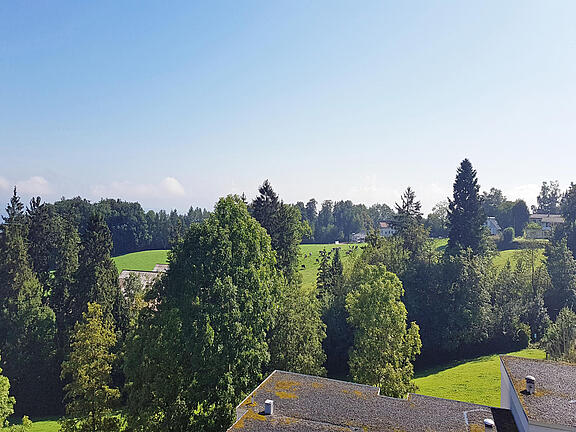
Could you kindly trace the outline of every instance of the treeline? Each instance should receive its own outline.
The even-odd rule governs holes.
[[[316,199],[311,199],[306,204],[298,202],[294,205],[299,209],[302,220],[308,224],[309,230],[303,237],[303,243],[333,243],[337,241],[350,241],[351,234],[365,232],[378,227],[379,222],[389,220],[394,217],[394,212],[387,204],[375,204],[369,207],[362,204],[354,204],[350,200],[334,202],[326,199],[319,207]]]
[[[101,215],[110,230],[113,242],[112,255],[115,256],[138,251],[154,249],[169,249],[174,241],[182,236],[192,223],[200,222],[207,218],[209,213],[206,209],[192,206],[186,214],[180,214],[175,210],[168,212],[161,210],[157,212],[152,210],[145,212],[138,202],[128,202],[117,199],[103,199],[95,204],[80,197],[69,199],[62,199],[52,204],[44,203],[41,210],[43,218],[50,219],[56,214],[74,225],[81,235],[86,231],[90,219],[93,214]],[[40,206],[39,202],[35,205]]]

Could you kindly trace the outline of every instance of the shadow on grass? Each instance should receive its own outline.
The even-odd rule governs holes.
[[[495,357],[496,356],[510,354],[512,354],[508,352],[500,352],[472,358],[467,359],[455,360],[448,363],[419,371],[415,371],[414,378],[422,378],[439,373],[440,372],[465,364],[472,364],[486,362]]]

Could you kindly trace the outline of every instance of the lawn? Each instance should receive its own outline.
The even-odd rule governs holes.
[[[436,251],[443,252],[446,248],[448,244],[448,238],[432,238],[432,242],[433,246]]]
[[[330,251],[333,247],[339,247],[342,259],[345,264],[350,255],[346,255],[346,251],[354,249],[356,254],[364,244],[342,244],[338,245],[332,244],[304,244],[300,246],[301,252],[299,266],[304,285],[310,287],[315,287],[315,283],[319,264],[316,260],[320,261],[320,250]],[[162,264],[167,263],[167,258],[168,250],[151,250],[132,253],[113,258],[119,272],[123,270],[144,270],[151,271],[156,264]],[[303,264],[305,268],[300,267]]]
[[[57,432],[59,429],[59,425],[57,419],[47,420],[33,420],[33,424],[30,432]]]
[[[526,250],[518,249],[513,250],[504,250],[499,252],[499,254],[494,257],[493,262],[495,266],[499,269],[505,268],[504,267],[509,260],[512,266],[514,266],[520,253],[526,253]],[[544,249],[535,249],[534,251],[536,260],[539,263],[545,259],[544,254]]]
[[[147,250],[149,251],[144,251],[132,253],[115,257],[113,259],[120,273],[123,270],[132,270],[151,271],[156,264],[167,264],[167,258],[168,250]]]
[[[328,252],[333,248],[340,247],[340,255],[344,265],[352,255],[346,255],[346,251],[352,251],[353,255],[357,254],[365,244],[303,244],[300,246],[301,252],[299,263],[300,265],[300,273],[302,276],[302,282],[304,286],[311,288],[315,288],[316,281],[320,258],[320,251],[325,250]],[[301,268],[303,264],[306,268]]]
[[[457,362],[418,373],[414,383],[419,387],[416,393],[426,395],[498,407],[500,406],[500,368],[499,355],[485,356],[462,362]],[[521,357],[543,359],[545,355],[544,351],[536,349],[527,349],[509,354]]]

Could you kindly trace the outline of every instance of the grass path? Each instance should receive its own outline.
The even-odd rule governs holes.
[[[500,366],[499,355],[485,356],[463,362],[457,362],[416,374],[415,384],[419,387],[416,393],[426,395],[498,407],[500,406]],[[509,354],[521,357],[543,359],[545,355],[544,351],[536,349],[527,349]]]

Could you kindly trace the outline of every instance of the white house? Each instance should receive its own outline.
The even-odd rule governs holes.
[[[564,223],[564,219],[561,215],[555,214],[543,214],[537,213],[529,216],[529,222],[534,223],[539,225],[539,229],[531,228],[526,229],[526,236],[529,238],[542,239],[551,238],[554,230],[556,227]]]
[[[394,227],[392,222],[390,221],[383,221],[379,223],[379,230],[380,236],[385,237],[390,237],[394,235],[397,231]]]
[[[366,241],[366,232],[361,232],[357,233],[352,233],[350,236],[350,242],[355,243],[362,243]]]

